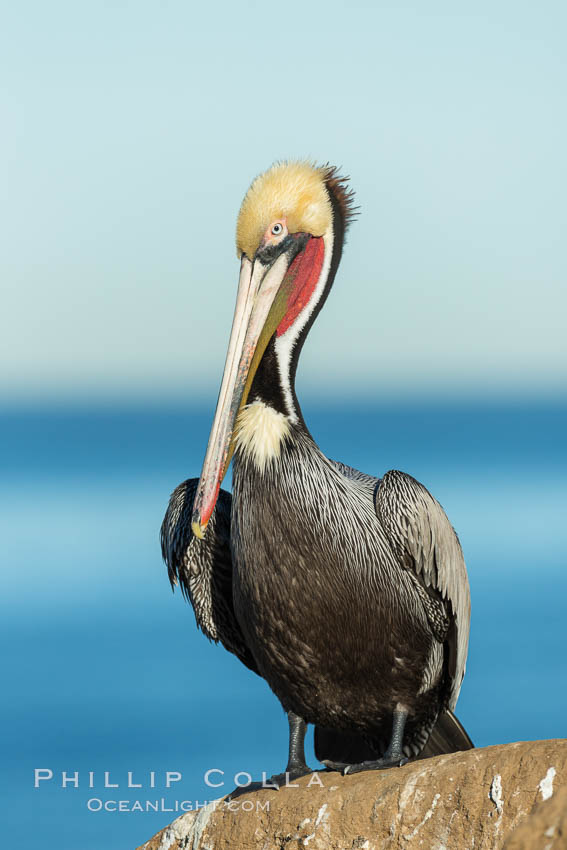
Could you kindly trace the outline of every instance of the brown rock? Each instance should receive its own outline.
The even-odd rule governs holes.
[[[461,850],[528,850],[562,850],[566,826],[564,793],[567,789],[567,739],[510,744],[437,757],[383,772],[367,772],[345,777],[326,771],[298,780],[298,788],[248,791],[182,816],[137,850],[299,850],[306,847],[313,850]],[[513,830],[529,816],[534,808],[533,831],[525,839],[523,831],[532,823],[531,819],[511,837]],[[554,827],[553,836],[545,832]]]
[[[567,787],[562,787],[551,798],[535,806],[534,810],[522,824],[516,829],[505,843],[504,850],[557,850],[567,850]]]

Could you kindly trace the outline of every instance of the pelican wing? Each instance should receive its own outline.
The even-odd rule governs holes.
[[[169,578],[173,588],[179,584],[184,595],[191,602],[198,626],[210,640],[220,643],[254,672],[258,672],[254,661],[234,614],[232,591],[232,561],[230,543],[231,494],[221,490],[204,539],[196,539],[191,529],[192,510],[199,479],[189,479],[178,486],[172,494],[161,528],[160,538],[163,558],[167,565]]]
[[[370,490],[373,493],[376,486],[379,482],[377,478],[345,464],[341,462],[331,460],[331,464],[343,475],[350,480],[355,482],[365,488]]]
[[[394,470],[386,473],[376,488],[374,496],[376,511],[389,538],[391,546],[405,568],[412,570],[431,598],[441,598],[447,615],[446,638],[449,650],[448,670],[451,681],[450,689],[449,708],[453,709],[456,703],[465,671],[470,622],[470,594],[466,568],[459,540],[443,509],[423,485],[407,474]],[[434,616],[431,623],[434,633],[443,625]]]

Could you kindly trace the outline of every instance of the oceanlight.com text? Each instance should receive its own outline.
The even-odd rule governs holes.
[[[99,798],[92,798],[87,801],[87,808],[91,812],[132,813],[156,812],[183,813],[197,810],[209,805],[214,811],[218,808],[234,813],[243,812],[265,812],[270,810],[270,800],[230,800],[222,799],[210,801],[204,800],[175,800],[171,801],[164,798],[149,800],[103,800]]]

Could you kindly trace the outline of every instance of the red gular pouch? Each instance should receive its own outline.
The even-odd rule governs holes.
[[[293,261],[286,275],[293,281],[288,298],[286,314],[278,326],[276,333],[278,337],[286,332],[309,302],[315,289],[321,273],[325,251],[323,237],[311,237],[306,246]]]

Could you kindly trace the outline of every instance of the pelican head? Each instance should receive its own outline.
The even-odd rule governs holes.
[[[269,342],[275,336],[282,352],[292,350],[330,283],[333,256],[340,257],[344,229],[352,213],[352,193],[347,190],[344,179],[331,166],[316,166],[308,162],[285,162],[276,164],[253,181],[242,203],[237,222],[236,245],[241,264],[237,300],[228,350],[216,411],[193,509],[192,530],[201,539],[216,504],[221,483],[231,459],[238,415],[245,404],[256,372]]]

